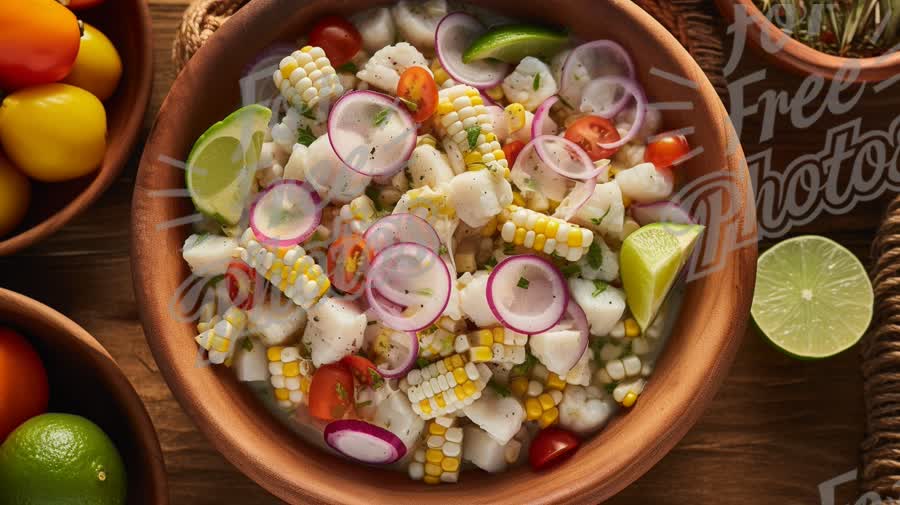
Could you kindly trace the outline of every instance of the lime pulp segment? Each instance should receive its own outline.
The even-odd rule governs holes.
[[[517,63],[526,56],[531,56],[548,58],[560,50],[570,40],[566,33],[561,32],[542,27],[527,25],[508,25],[492,29],[474,41],[470,47],[463,53],[463,62],[468,63],[472,61],[491,58],[510,63]]]

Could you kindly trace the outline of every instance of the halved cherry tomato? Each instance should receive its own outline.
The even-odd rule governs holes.
[[[309,36],[309,44],[323,49],[329,59],[332,66],[336,68],[347,63],[358,53],[362,46],[362,36],[352,23],[340,16],[332,15],[322,18],[312,29]]]
[[[48,380],[46,370],[38,353],[24,337],[14,330],[0,327],[0,441],[4,440],[8,435],[23,422],[46,411],[48,403]]]
[[[566,430],[555,427],[548,427],[540,431],[531,444],[529,451],[529,460],[531,467],[535,470],[540,470],[562,461],[573,453],[578,447],[580,443],[577,437],[572,433]]]
[[[502,149],[506,157],[508,165],[510,169],[514,166],[516,160],[519,154],[522,150],[524,148],[525,144],[521,141],[516,140],[508,143],[502,147]]]
[[[620,140],[620,135],[611,121],[598,116],[589,115],[578,119],[569,126],[564,134],[565,138],[577,144],[585,150],[592,161],[609,158],[620,149],[611,149],[602,148],[599,144],[604,143],[611,143]]]
[[[684,135],[667,135],[648,144],[645,150],[644,161],[652,163],[658,168],[665,168],[671,166],[688,154],[690,150],[690,146]]]
[[[225,275],[229,296],[232,302],[239,308],[246,310],[252,309],[254,305],[254,289],[256,281],[256,271],[247,264],[242,261],[233,261],[228,266]]]
[[[312,416],[323,421],[330,421],[342,418],[352,409],[354,402],[354,386],[352,373],[340,363],[332,363],[318,368],[314,374],[310,385],[309,400],[309,411]]]
[[[351,372],[358,383],[365,385],[376,385],[383,382],[383,377],[372,362],[365,357],[357,355],[349,355],[341,359],[340,363],[347,367]]]
[[[335,288],[345,293],[355,294],[363,288],[364,282],[364,273],[366,266],[370,264],[374,258],[374,253],[367,245],[362,236],[358,234],[342,235],[330,245],[327,252],[327,270],[329,279]]]
[[[397,95],[412,114],[415,121],[421,123],[433,115],[436,109],[438,101],[438,89],[433,77],[426,69],[413,65],[401,74],[397,89]]]
[[[58,0],[63,4],[71,9],[76,10],[83,9],[95,6],[101,4],[105,0]]]

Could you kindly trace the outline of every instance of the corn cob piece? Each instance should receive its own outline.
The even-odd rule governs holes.
[[[311,361],[301,357],[299,348],[295,346],[276,346],[267,348],[267,356],[270,375],[270,381],[274,389],[274,394],[279,406],[286,409],[292,409],[304,402],[307,398],[314,369]]]
[[[525,376],[519,376],[511,378],[509,387],[512,394],[523,400],[527,420],[537,421],[540,427],[543,428],[557,423],[559,419],[559,411],[558,407],[563,398],[563,391],[566,386],[565,381],[556,374],[548,371],[541,364],[534,366],[531,377]]]
[[[446,316],[439,319],[436,323],[418,332],[419,342],[419,357],[426,359],[430,361],[446,357],[454,352],[454,342],[456,335],[457,322]]]
[[[434,58],[430,66],[434,77],[435,82],[439,88],[442,88],[448,80],[453,82],[449,75],[445,70],[441,64],[439,58]]]
[[[417,450],[408,468],[409,476],[415,480],[422,480],[428,484],[438,484],[442,482],[453,483],[458,481],[463,439],[463,432],[462,428],[455,426],[455,419],[448,417],[438,417],[427,423],[426,432],[425,447]]]
[[[348,226],[351,232],[357,234],[361,234],[367,230],[375,220],[376,213],[374,203],[367,195],[361,195],[341,207],[339,215],[343,224]]]
[[[229,365],[236,348],[235,344],[242,337],[247,326],[247,313],[233,305],[224,314],[221,319],[214,322],[211,328],[207,329],[195,337],[195,341],[203,348],[208,351],[208,358],[211,363]]]
[[[252,229],[248,228],[241,238],[239,250],[241,259],[252,267],[296,304],[307,310],[316,303],[329,289],[330,281],[311,256],[307,255],[304,249],[298,245],[287,248],[272,248],[259,243]]]
[[[412,369],[406,378],[410,386],[407,392],[413,411],[426,420],[452,413],[479,399],[492,374],[489,368],[482,363],[466,362],[462,355],[454,354],[420,369]]]
[[[519,364],[524,362],[526,358],[526,347],[528,336],[503,327],[495,327],[482,329],[457,336],[454,343],[454,348],[457,353],[468,353],[469,362],[488,362],[504,364]]]
[[[285,99],[293,106],[305,112],[312,110],[322,100],[330,101],[340,96],[344,90],[339,77],[321,47],[306,46],[282,59],[277,70],[273,74],[274,83]]]
[[[548,254],[555,254],[570,261],[577,261],[587,252],[593,240],[593,235],[592,231],[553,217],[522,207],[513,204],[504,209],[498,217],[498,221],[501,237],[505,242],[521,246]]]
[[[504,110],[509,128],[509,132],[513,133],[525,127],[527,120],[525,107],[521,103],[515,102],[508,105]]]
[[[467,169],[472,170],[488,169],[501,171],[505,177],[509,175],[508,162],[500,144],[493,131],[493,121],[477,89],[466,85],[457,85],[440,91],[435,124],[438,131],[442,136],[450,138],[463,154]]]
[[[646,384],[645,379],[642,378],[620,383],[613,389],[613,399],[628,409],[633,406],[642,392]]]

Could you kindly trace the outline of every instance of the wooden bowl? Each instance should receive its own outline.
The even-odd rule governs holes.
[[[123,74],[116,93],[105,104],[107,112],[108,146],[102,165],[92,174],[75,180],[59,183],[43,183],[32,181],[33,194],[28,212],[22,224],[9,235],[0,236],[0,256],[8,255],[32,245],[53,233],[86,209],[110,186],[128,161],[133,147],[139,136],[152,85],[152,42],[150,13],[146,0],[107,0],[100,6],[76,12],[78,18],[95,26],[111,39],[119,53],[123,64]]]
[[[22,295],[0,288],[0,326],[10,327],[20,332],[35,346],[48,371],[50,387],[50,401],[49,412],[71,413],[83,416],[98,424],[112,439],[124,460],[128,479],[128,504],[133,505],[165,505],[169,504],[164,461],[154,427],[137,393],[111,356],[92,336],[74,322],[48,306]]]
[[[745,227],[751,239],[747,247],[722,253],[721,268],[690,284],[684,302],[685,310],[642,398],[631,411],[613,420],[602,432],[586,441],[573,458],[553,470],[537,473],[523,466],[500,476],[474,471],[465,473],[459,485],[429,486],[409,479],[406,474],[358,465],[306,444],[264,409],[226,367],[197,367],[193,325],[175,319],[168,306],[189,271],[179,254],[190,227],[162,225],[194,213],[189,200],[159,197],[158,191],[184,187],[184,170],[171,166],[166,157],[185,160],[196,137],[239,106],[239,80],[243,67],[272,42],[300,34],[322,15],[336,12],[345,15],[385,1],[347,0],[341,2],[278,0],[255,0],[238,12],[204,45],[180,74],[163,104],[141,161],[132,208],[132,267],[137,298],[148,341],[159,367],[182,406],[219,451],[238,468],[275,495],[291,503],[390,504],[452,503],[501,504],[597,503],[624,488],[656,463],[696,421],[724,378],[745,331],[754,283],[756,253],[755,212],[743,154],[735,142],[731,156],[727,153],[728,123],[726,112],[706,76],[679,43],[650,16],[631,2],[516,0],[486,0],[478,3],[515,16],[563,26],[584,39],[609,38],[619,41],[635,57],[639,78],[655,101],[693,103],[693,109],[667,113],[668,128],[696,127],[689,139],[704,152],[678,169],[687,181],[718,170],[732,179],[739,203],[730,208],[733,222]],[[709,232],[714,245],[727,242],[725,234]]]
[[[768,19],[752,0],[714,0],[719,10],[729,23],[734,23],[737,8],[744,8],[752,21],[747,28],[747,37],[749,45],[770,61],[784,69],[802,75],[816,75],[832,80],[855,82],[875,82],[885,80],[900,73],[900,52],[870,58],[844,58],[819,51],[789,36]],[[767,46],[781,48],[773,52],[767,51],[762,44],[762,36],[772,43]]]

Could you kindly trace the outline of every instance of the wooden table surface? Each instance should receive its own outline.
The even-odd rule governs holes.
[[[730,375],[706,413],[689,433],[660,463],[609,503],[729,504],[734,503],[820,503],[818,484],[856,468],[864,418],[857,349],[821,362],[801,362],[783,356],[751,330],[746,336]],[[146,344],[133,294],[128,252],[130,202],[140,149],[139,145],[123,175],[92,209],[48,240],[11,258],[0,258],[1,285],[43,301],[77,321],[102,342],[125,371],[146,404],[159,435],[168,469],[171,500],[174,505],[232,504],[253,505],[280,502],[235,469],[202,436],[171,395]],[[885,130],[900,110],[900,85],[876,95],[869,90],[853,110],[839,118],[827,114],[807,129],[792,128],[785,119],[778,122],[773,140],[759,144],[760,118],[749,118],[742,140],[748,154],[775,146],[774,167],[783,167],[800,155],[822,149],[825,129],[854,117],[863,117],[863,128]],[[173,35],[188,0],[152,0],[151,5],[154,27],[155,82],[152,100],[143,128],[147,131],[173,79],[170,51]],[[868,248],[885,202],[892,194],[840,216],[825,216],[792,233],[807,232],[829,235],[844,244],[868,263]],[[750,103],[766,89],[796,91],[802,79],[769,68],[767,81],[746,93]],[[733,77],[739,77],[766,65],[761,58],[746,54]],[[859,493],[852,482],[838,488],[839,503],[854,502]]]

